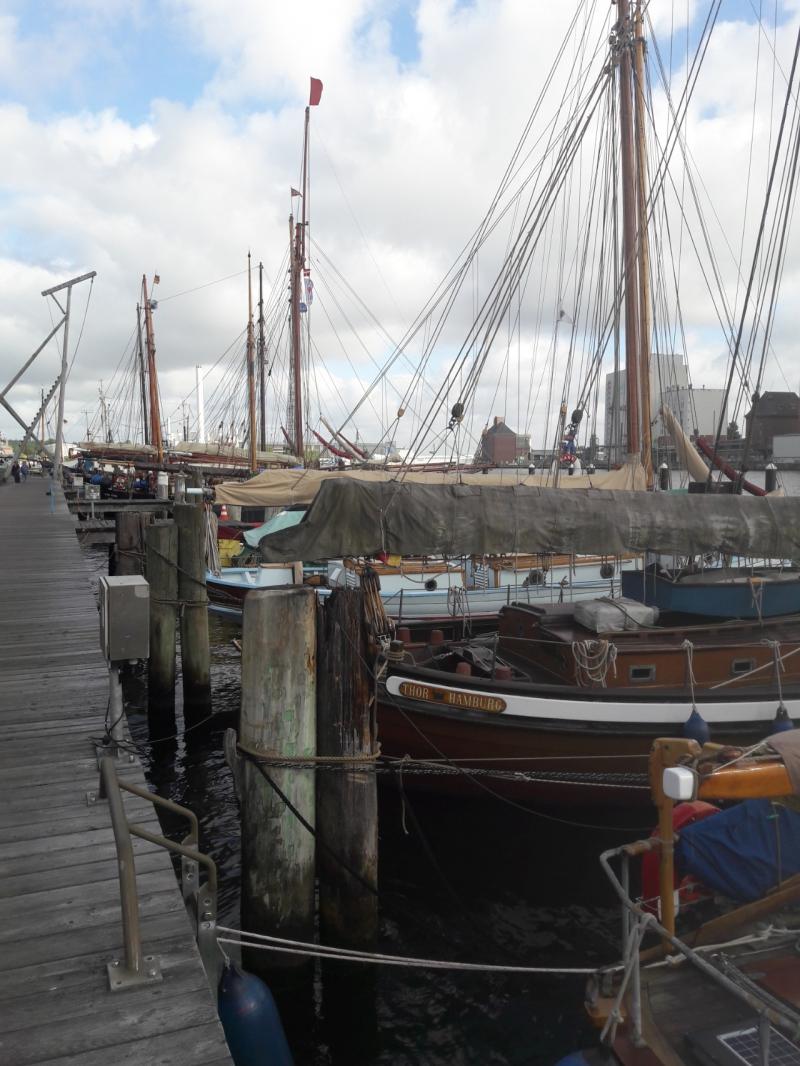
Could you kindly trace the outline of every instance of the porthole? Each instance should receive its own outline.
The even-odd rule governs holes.
[[[642,682],[654,680],[656,675],[656,669],[655,665],[637,665],[629,667],[629,681],[634,682]]]

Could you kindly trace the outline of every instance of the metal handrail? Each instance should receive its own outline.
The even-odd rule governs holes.
[[[755,996],[732,980],[704,959],[702,955],[662,926],[653,914],[647,912],[630,898],[627,886],[628,878],[627,868],[630,856],[652,847],[652,840],[606,850],[600,857],[600,863],[622,904],[623,912],[629,914],[627,921],[623,920],[623,957],[625,968],[622,982],[601,1038],[611,1035],[611,1040],[621,1017],[621,1006],[629,977],[631,982],[631,1038],[635,1046],[643,1046],[643,1037],[640,986],[640,966],[639,943],[645,931],[651,929],[705,975],[742,1001],[759,1017],[760,1037],[763,1041],[766,1030],[763,1021],[774,1024],[795,1039],[798,1027],[796,1014],[769,996]],[[611,858],[622,857],[622,882],[611,868]]]
[[[182,859],[182,888],[184,901],[195,901],[196,935],[208,976],[213,979],[218,963],[214,934],[216,919],[218,879],[216,865],[210,857],[197,850],[199,824],[194,812],[138,786],[118,780],[114,757],[104,756],[100,761],[100,787],[98,798],[107,799],[117,853],[124,948],[124,966],[116,959],[107,966],[111,990],[116,991],[134,984],[148,983],[162,980],[160,966],[156,957],[143,955],[142,948],[134,855],[131,837],[135,836],[180,855]],[[181,843],[151,832],[140,825],[128,821],[121,794],[123,790],[188,820],[191,829]],[[201,888],[197,876],[201,865],[207,870],[207,882]]]

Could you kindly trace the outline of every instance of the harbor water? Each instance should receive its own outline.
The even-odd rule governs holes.
[[[650,832],[649,811],[528,808],[489,797],[478,802],[423,794],[388,776],[380,778],[380,950],[399,955],[513,966],[580,967],[615,962],[619,953],[619,910],[597,862],[601,850]],[[295,995],[279,1002],[297,1066],[380,1064],[399,1066],[472,1066],[476,1064],[551,1064],[570,1051],[595,1041],[581,1008],[586,977],[537,976],[380,967],[354,978],[333,964],[317,972],[308,996]],[[200,820],[202,849],[210,853],[220,870],[220,923],[239,929],[239,810],[223,754],[224,729],[236,726],[240,697],[240,659],[232,640],[240,634],[238,626],[211,615],[213,714],[211,720],[184,734],[180,702],[176,708],[177,728],[164,736],[164,723],[148,722],[143,679],[132,677],[126,685],[127,715],[149,779],[159,793],[195,810]],[[107,549],[87,549],[86,556],[95,577],[106,571]],[[800,492],[800,473],[781,477],[787,492]]]

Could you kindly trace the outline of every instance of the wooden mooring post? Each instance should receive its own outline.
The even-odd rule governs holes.
[[[137,511],[120,512],[115,515],[115,543],[113,547],[113,570],[110,562],[109,573],[118,576],[144,575],[145,566],[145,529],[153,520],[152,513]]]
[[[313,758],[316,751],[316,614],[314,590],[302,586],[251,591],[245,599],[242,648],[242,690],[239,741],[246,756],[241,764],[240,787],[242,830],[242,929],[308,941],[314,936],[315,839],[296,814],[313,826],[315,818],[315,769],[275,764]],[[246,966],[274,973],[307,970],[307,958],[291,955],[267,956],[261,951],[244,952]],[[262,754],[267,760],[260,769],[246,753]]]
[[[364,595],[360,589],[334,590],[318,611],[317,752],[320,759],[331,757],[338,765],[317,771],[317,813],[320,934],[322,943],[366,950],[374,946],[378,922],[378,821],[377,790],[374,760],[377,751],[375,713],[364,616]]]
[[[209,713],[211,704],[210,681],[210,656],[206,585],[205,580],[205,521],[203,507],[191,504],[175,504],[173,513],[178,532],[178,598],[180,602],[180,627],[184,714],[193,717]]]
[[[179,590],[178,573],[178,529],[173,521],[156,521],[145,530],[146,575],[150,588],[150,654],[148,668],[148,705],[151,712],[174,710],[176,674],[176,622]]]

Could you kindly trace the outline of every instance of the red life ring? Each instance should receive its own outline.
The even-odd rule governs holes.
[[[659,876],[660,861],[658,850],[645,853],[642,860],[642,908],[658,916],[660,899]],[[719,812],[719,808],[703,801],[696,800],[675,805],[673,812],[673,831],[678,834],[685,827]],[[707,893],[689,876],[680,879],[676,871],[674,877],[674,886],[678,893],[678,911],[681,906],[706,897]],[[652,831],[651,837],[659,836],[657,828]]]

